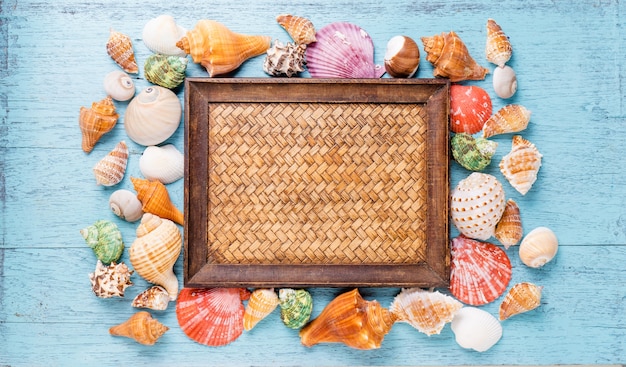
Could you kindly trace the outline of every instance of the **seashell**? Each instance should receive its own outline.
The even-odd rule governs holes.
[[[104,89],[107,94],[113,99],[119,101],[126,101],[132,98],[135,94],[135,85],[132,79],[128,74],[120,70],[116,70],[107,74],[104,79]]]
[[[543,287],[527,282],[517,283],[512,287],[504,298],[499,308],[499,318],[501,321],[509,318],[512,316],[533,310],[540,306],[541,296]]]
[[[271,37],[260,35],[246,35],[233,32],[224,25],[218,22],[211,20],[199,20],[193,30],[187,32],[175,45],[181,49],[187,54],[191,55],[194,62],[199,63],[206,69],[210,77],[227,73],[236,69],[245,61],[250,58],[263,54],[270,47]]]
[[[111,57],[125,72],[134,74],[138,73],[138,66],[136,62],[132,44],[130,37],[124,34],[111,29],[110,32],[110,36],[106,45],[107,52]]]
[[[82,135],[82,150],[87,153],[91,152],[99,139],[105,134],[112,130],[114,126],[115,126],[119,116],[116,112],[115,106],[111,97],[107,95],[107,97],[98,102],[93,102],[91,108],[82,107],[80,108],[79,125]]]
[[[374,64],[374,47],[372,39],[367,32],[358,26],[347,22],[336,22],[325,26],[316,33],[317,42],[308,45],[306,52],[307,68],[312,78],[380,78],[385,72],[384,67]]]
[[[273,46],[267,50],[267,54],[263,66],[263,70],[268,74],[272,76],[285,76],[290,77],[295,75],[300,72],[304,71],[304,67],[305,61],[304,56],[307,46],[289,43],[283,45],[280,41],[276,40]]]
[[[508,199],[502,216],[496,227],[494,236],[506,249],[517,244],[521,239],[523,235],[523,230],[519,208],[516,202],[512,199]]]
[[[303,17],[286,14],[276,16],[276,20],[287,32],[295,43],[299,45],[307,45],[316,41],[316,32],[313,23],[309,20]]]
[[[358,288],[338,296],[328,304],[317,318],[303,328],[299,333],[303,345],[310,347],[319,343],[343,343],[352,348],[364,350],[380,348],[382,342],[385,336],[390,330],[394,322],[394,316],[376,301],[365,301],[358,291]]]
[[[427,59],[434,67],[433,76],[447,78],[452,82],[457,82],[465,80],[483,80],[489,72],[489,70],[479,65],[470,55],[466,46],[455,32],[453,31],[447,33],[444,32],[440,35],[435,35],[431,37],[422,37],[421,40],[427,55]]]
[[[211,346],[222,346],[230,343],[239,337],[243,331],[243,318],[245,310],[242,301],[249,297],[249,292],[244,288],[217,288],[203,289],[183,288],[176,304],[176,312],[178,323],[182,331],[191,339],[201,344]]]
[[[246,307],[243,319],[243,325],[245,330],[248,331],[252,329],[256,324],[266,317],[276,309],[279,303],[279,298],[273,288],[271,289],[256,289],[250,296],[250,298]]]
[[[512,54],[512,47],[509,39],[498,24],[492,19],[488,19],[486,26],[487,30],[487,38],[485,52],[487,61],[502,67],[508,62]]]
[[[395,317],[399,321],[408,323],[419,331],[428,335],[439,334],[446,324],[452,320],[456,312],[463,306],[462,303],[449,296],[443,294],[439,292],[426,291],[418,288],[412,288],[410,289],[403,289],[394,299],[390,307],[390,311]]]
[[[279,289],[279,303],[281,310],[281,319],[286,326],[292,329],[298,329],[305,325],[308,321],[312,312],[313,303],[310,293],[303,289],[296,290],[288,288]]]
[[[509,258],[503,250],[494,244],[472,240],[463,236],[458,236],[451,241],[451,268],[450,291],[457,299],[464,303],[476,306],[482,305],[492,302],[504,293],[511,278],[512,268]]]
[[[130,278],[134,271],[129,269],[124,263],[117,264],[113,261],[110,265],[106,266],[98,259],[95,271],[89,274],[89,276],[94,294],[101,298],[110,298],[115,296],[120,297],[124,297],[125,289],[133,284]]]
[[[527,128],[530,118],[532,112],[520,105],[510,104],[503,107],[486,121],[483,126],[483,137],[486,138],[494,136],[499,134],[519,132]]]
[[[131,177],[131,181],[137,193],[137,198],[142,202],[142,210],[146,213],[151,213],[165,219],[171,220],[181,225],[184,223],[184,215],[172,202],[164,184],[158,181],[154,181]]]
[[[485,240],[491,237],[494,233],[496,225],[500,220],[505,208],[505,194],[501,184],[494,176],[483,173],[475,172],[459,182],[451,194],[450,214],[453,222],[457,229],[464,235],[468,237],[480,240]]]
[[[184,177],[184,156],[173,144],[168,144],[163,146],[150,146],[145,149],[139,160],[139,167],[142,174],[146,179],[159,181],[165,184],[172,183]]]
[[[450,131],[457,133],[461,133],[474,134],[482,130],[484,123],[492,115],[492,102],[488,92],[477,86],[467,86],[455,84],[450,86]]]
[[[524,196],[529,191],[536,180],[538,172],[541,166],[541,160],[542,156],[537,149],[534,144],[518,135],[512,137],[512,148],[510,152],[502,158],[500,165],[500,169],[502,173],[512,186]]]
[[[107,265],[113,262],[117,262],[120,258],[124,249],[124,244],[122,239],[122,235],[118,227],[114,222],[106,220],[98,220],[93,224],[80,230],[80,234],[85,240],[87,244],[94,252],[98,260]]]
[[[509,66],[505,65],[504,67],[495,67],[493,74],[493,87],[496,94],[501,98],[505,99],[510,98],[516,93],[517,87],[516,72]]]
[[[128,190],[121,189],[113,192],[109,198],[109,207],[115,215],[129,222],[134,222],[140,219],[143,214],[142,204],[134,193]]]
[[[417,43],[410,37],[399,35],[391,38],[387,44],[384,60],[385,69],[389,75],[395,78],[410,78],[414,75],[418,68],[420,60],[420,55]]]
[[[137,342],[144,345],[154,345],[159,338],[167,332],[169,328],[153,318],[149,312],[144,311],[137,312],[124,322],[109,329],[110,335],[127,337],[133,339]]]
[[[184,81],[188,60],[188,58],[176,56],[169,56],[158,54],[153,54],[146,59],[144,66],[144,73],[147,80],[152,83],[169,89],[173,89],[179,86]]]
[[[526,265],[533,268],[537,268],[541,267],[554,258],[558,250],[558,240],[553,231],[546,227],[537,227],[526,235],[520,244],[519,252],[519,256],[522,262]]]
[[[159,286],[154,286],[147,289],[136,296],[133,300],[131,304],[133,307],[140,308],[148,308],[154,310],[166,310],[168,306],[170,299],[168,292],[163,287]]]
[[[158,86],[152,86],[146,88],[131,100],[126,109],[124,124],[126,132],[131,139],[137,143],[145,146],[156,145],[162,143],[174,134],[180,124],[182,113],[182,106],[176,94],[169,89]]]
[[[148,21],[144,26],[142,33],[142,38],[145,45],[148,49],[155,53],[171,56],[179,56],[183,57],[186,55],[184,51],[177,47],[176,43],[186,34],[187,30],[181,26],[177,25],[174,19],[171,15],[161,15]]]
[[[487,167],[490,164],[492,156],[495,154],[498,143],[482,138],[475,138],[471,135],[464,133],[458,133],[451,138],[451,148],[454,159],[462,166],[467,169],[473,171],[480,171]]]
[[[502,327],[499,321],[489,313],[481,309],[474,307],[462,307],[456,314],[451,323],[451,328],[455,336],[456,342],[463,348],[475,350],[479,352],[485,352],[497,343],[502,338]]]
[[[117,184],[122,181],[125,173],[129,154],[126,142],[122,141],[116,145],[112,151],[107,154],[104,158],[97,162],[93,169],[97,184],[105,186],[112,186]]]
[[[180,254],[182,246],[182,238],[177,226],[171,221],[149,213],[143,215],[139,225],[136,230],[137,237],[130,247],[129,251],[130,261],[136,273],[151,283],[162,286],[167,292],[171,300],[175,300],[178,293],[178,280],[173,271],[173,267]]]

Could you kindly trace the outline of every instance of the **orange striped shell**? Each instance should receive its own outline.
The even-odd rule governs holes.
[[[116,63],[126,72],[135,74],[138,73],[138,66],[136,62],[132,44],[130,37],[124,34],[111,29],[110,32],[110,36],[106,45],[107,52]]]
[[[512,199],[508,199],[502,216],[496,227],[494,236],[506,249],[517,244],[522,238],[523,234],[523,230],[519,208],[516,202]]]
[[[251,294],[247,305],[246,306],[243,321],[244,329],[247,331],[251,330],[256,324],[266,317],[276,309],[279,304],[279,298],[273,288],[271,289],[257,289]]]
[[[284,14],[277,16],[276,21],[285,29],[296,44],[300,44],[307,45],[316,41],[316,32],[312,22],[306,18],[287,14]]]
[[[93,102],[91,108],[80,107],[79,125],[82,135],[82,148],[84,152],[89,153],[92,151],[95,145],[102,136],[112,130],[116,124],[119,116],[116,112],[115,106],[111,97],[109,95],[100,101]]]
[[[541,166],[542,155],[535,146],[534,144],[519,135],[515,135],[512,140],[512,148],[510,152],[502,158],[499,166],[502,173],[511,185],[520,193],[524,195],[530,190],[537,179],[538,172]]]
[[[515,104],[510,104],[503,107],[488,119],[483,126],[483,137],[486,138],[501,134],[519,132],[527,128],[532,113],[523,106]]]
[[[430,37],[422,37],[421,39],[427,56],[427,60],[434,66],[433,75],[436,77],[442,77],[447,78],[452,82],[457,82],[465,80],[483,80],[489,72],[489,70],[479,65],[471,56],[466,46],[454,31]]]
[[[525,282],[516,284],[512,287],[504,298],[499,308],[499,318],[501,321],[509,318],[512,316],[533,310],[540,306],[543,287],[527,282]]]
[[[163,218],[171,220],[181,225],[184,223],[184,214],[174,205],[164,184],[159,181],[153,180],[148,180],[139,178],[131,177],[131,181],[137,194],[137,198],[141,201],[143,211],[147,213],[151,213]]]
[[[127,164],[129,153],[126,143],[124,141],[120,141],[111,152],[110,152],[93,167],[93,171],[98,185],[109,186],[115,185],[122,181],[124,176]]]
[[[497,65],[502,68],[511,57],[512,53],[512,47],[509,39],[498,24],[492,19],[488,19],[486,26],[487,32],[487,38],[485,51],[487,60],[492,63]]]

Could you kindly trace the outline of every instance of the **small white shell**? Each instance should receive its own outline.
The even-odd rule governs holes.
[[[553,231],[546,227],[537,227],[527,234],[521,242],[519,250],[519,255],[522,262],[526,265],[533,268],[537,268],[541,267],[554,258],[558,250],[558,240]]]
[[[176,181],[184,176],[184,156],[173,144],[168,144],[161,147],[155,146],[150,146],[145,149],[139,161],[139,167],[142,174],[147,180],[158,180],[164,184],[168,184]]]
[[[166,88],[158,86],[152,86],[146,88],[131,100],[127,107],[124,120],[124,124],[127,135],[134,141],[139,144],[147,146],[160,144],[169,138],[177,129],[180,124],[182,111],[182,106],[176,94],[170,90]]]
[[[113,192],[109,199],[109,206],[115,215],[129,222],[133,222],[138,220],[143,216],[142,204],[134,193],[128,190],[121,189]]]
[[[481,309],[473,307],[462,307],[455,315],[451,323],[451,328],[455,335],[456,342],[462,347],[468,349],[473,349],[479,352],[483,352],[488,350],[499,341],[502,335],[502,328],[500,322],[493,316],[489,313]]]
[[[126,73],[120,70],[116,70],[107,74],[104,79],[104,89],[107,94],[113,99],[119,101],[126,101],[132,98],[135,94],[135,86],[133,81],[131,77]]]
[[[186,35],[187,29],[177,25],[173,17],[169,15],[161,15],[148,21],[144,26],[142,34],[143,41],[147,48],[156,53],[171,56],[178,56],[185,57],[186,55],[184,51],[176,46],[176,44],[182,37]]]
[[[493,74],[493,87],[495,92],[500,98],[507,99],[512,97],[515,93],[517,89],[517,85],[516,74],[514,70],[509,66],[505,66],[503,67],[495,67]]]

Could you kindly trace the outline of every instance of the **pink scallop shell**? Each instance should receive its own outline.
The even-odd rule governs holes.
[[[505,251],[493,244],[474,240],[459,235],[451,241],[451,268],[450,291],[454,297],[464,303],[476,306],[482,305],[492,302],[503,294],[507,287],[512,275],[512,269],[510,261]]]
[[[371,37],[361,28],[351,23],[343,22],[336,22],[328,25],[317,31],[316,36],[317,41],[308,45],[306,52],[306,60],[308,70],[312,78],[379,78],[386,72],[383,66],[374,64],[374,46]]]
[[[492,114],[492,102],[488,93],[483,89],[477,86],[469,86],[454,84],[450,88],[450,131],[457,133],[463,133],[474,134],[482,130],[484,124]]]

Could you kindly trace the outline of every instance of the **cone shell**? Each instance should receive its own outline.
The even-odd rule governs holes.
[[[410,289],[403,289],[394,299],[390,307],[390,311],[397,320],[408,323],[419,331],[428,335],[439,334],[445,325],[452,320],[456,312],[463,306],[462,303],[449,296],[443,294],[439,292],[431,292],[415,288]]]
[[[516,74],[514,70],[509,66],[505,65],[504,67],[497,67],[494,69],[492,81],[494,92],[501,98],[505,99],[510,98],[516,93],[517,87],[517,83]]]
[[[492,113],[492,102],[490,96],[484,89],[477,86],[467,86],[456,84],[450,85],[450,130],[455,133],[461,133],[474,134],[482,130],[484,124]]]
[[[500,169],[503,175],[516,190],[523,195],[527,193],[535,182],[541,165],[542,156],[537,149],[534,144],[518,135],[512,138],[512,149],[507,155],[503,157],[500,163]]]
[[[291,77],[298,74],[300,72],[304,71],[304,67],[305,61],[304,57],[306,49],[305,45],[299,45],[291,43],[283,44],[280,41],[276,40],[273,46],[267,50],[267,54],[263,66],[263,70],[268,74],[272,76],[284,76]]]
[[[167,189],[164,184],[158,181],[153,181],[131,177],[131,181],[137,194],[137,198],[142,202],[142,210],[147,213],[151,213],[162,218],[171,220],[181,225],[184,223],[184,214],[172,203]]]
[[[173,89],[179,86],[184,81],[188,60],[188,58],[176,56],[169,56],[158,54],[153,54],[146,59],[144,66],[144,73],[147,80],[152,83],[169,89]]]
[[[393,315],[376,301],[365,301],[356,289],[338,296],[327,305],[318,317],[302,329],[299,334],[303,345],[310,347],[319,343],[343,343],[352,348],[365,350],[379,348],[385,336],[390,330],[394,322]]]
[[[273,288],[271,289],[257,289],[251,294],[247,305],[246,306],[243,321],[244,330],[248,331],[251,330],[256,324],[266,317],[276,309],[279,303],[279,298]]]
[[[179,229],[172,221],[164,219],[149,213],[144,214],[136,231],[137,237],[130,247],[129,252],[130,261],[136,273],[149,282],[162,286],[167,292],[171,300],[175,300],[178,293],[178,280],[173,271],[174,265],[180,254],[182,246],[182,238]]]
[[[136,62],[132,44],[130,37],[124,34],[111,29],[109,39],[106,45],[107,52],[111,57],[125,72],[134,74],[138,72],[138,66]]]
[[[529,282],[517,283],[512,287],[504,298],[499,309],[499,318],[501,321],[522,313],[530,311],[539,307],[541,303],[542,287]]]
[[[238,288],[221,288],[201,289],[183,288],[179,296],[176,307],[176,312],[178,323],[182,331],[190,338],[198,343],[210,346],[222,346],[230,343],[239,337],[243,331],[243,316],[245,310],[242,301],[249,297],[249,293],[246,289]]]
[[[139,144],[147,146],[160,144],[172,136],[180,124],[182,113],[182,106],[176,94],[170,90],[166,88],[158,86],[152,86],[146,88],[131,100],[127,107],[125,114],[124,126],[127,134],[132,140]]]
[[[303,289],[296,290],[288,288],[279,289],[279,303],[281,310],[281,319],[286,326],[292,329],[298,329],[305,325],[308,322],[312,312],[313,304],[312,298],[309,292]]]
[[[506,249],[517,244],[522,238],[523,234],[523,230],[519,208],[516,202],[512,199],[508,199],[505,208],[504,212],[500,220],[496,226],[494,236]]]
[[[173,17],[169,15],[161,15],[148,21],[144,26],[142,33],[142,38],[144,43],[148,49],[155,53],[170,56],[178,56],[183,57],[187,54],[176,46],[176,43],[186,34],[187,30],[181,26],[177,25]]]
[[[500,220],[505,208],[505,194],[501,184],[494,176],[484,173],[474,172],[464,179],[460,181],[451,194],[450,214],[453,222],[457,229],[464,235],[470,238],[485,240],[491,237],[494,233],[496,225]]]
[[[125,289],[133,284],[130,278],[133,273],[124,263],[117,264],[113,261],[110,265],[106,266],[99,260],[97,262],[95,271],[89,274],[89,276],[94,294],[101,298],[124,297]]]
[[[519,252],[519,256],[523,263],[528,266],[534,268],[540,268],[555,257],[558,250],[558,240],[553,231],[546,227],[537,227],[526,235],[520,244]]]
[[[129,222],[134,222],[140,219],[143,214],[142,205],[135,193],[125,189],[121,189],[113,192],[109,198],[109,206],[112,212],[117,216]]]
[[[164,287],[158,286],[154,286],[142,292],[136,296],[133,300],[131,304],[133,307],[140,308],[146,308],[154,310],[166,310],[168,306],[170,300],[169,295]]]
[[[503,68],[507,61],[508,62],[512,54],[512,47],[509,39],[498,24],[492,19],[488,19],[486,26],[487,30],[487,37],[485,53],[486,53],[486,60]]]
[[[457,299],[464,303],[476,306],[482,305],[492,302],[504,293],[511,278],[512,270],[510,260],[504,251],[497,246],[490,243],[476,241],[459,235],[451,241],[451,268],[450,291]]]
[[[124,322],[109,329],[110,335],[127,337],[133,339],[139,343],[145,345],[154,345],[156,342],[169,328],[153,318],[149,312],[143,311],[139,311]]]
[[[497,343],[502,338],[502,327],[499,321],[489,313],[481,309],[473,307],[464,307],[457,312],[451,324],[451,328],[455,336],[456,342],[463,348],[475,350],[479,352],[485,352]]]
[[[97,185],[110,186],[116,185],[123,180],[126,168],[129,154],[126,142],[122,141],[117,144],[111,152],[110,152],[93,167],[94,176],[95,176]]]
[[[420,60],[420,53],[417,43],[411,38],[407,36],[395,36],[390,39],[387,44],[384,61],[385,69],[390,76],[396,78],[411,78],[418,69]]]
[[[488,119],[483,126],[483,137],[486,138],[501,134],[519,132],[527,128],[532,113],[523,106],[515,104],[510,104],[503,107]]]
[[[116,112],[115,106],[111,97],[108,96],[98,102],[93,102],[91,108],[82,107],[80,108],[79,125],[82,135],[82,148],[84,152],[88,153],[92,151],[96,143],[103,135],[112,130],[116,123],[119,116]]]
[[[175,44],[187,54],[191,55],[194,62],[199,63],[206,69],[210,77],[227,73],[236,69],[245,61],[250,58],[263,54],[270,47],[271,37],[260,35],[246,35],[233,32],[224,25],[218,22],[211,20],[199,20],[193,30],[186,32],[188,33]]]
[[[421,39],[427,56],[427,60],[434,66],[433,75],[436,77],[442,77],[447,78],[452,82],[457,82],[465,80],[483,80],[489,72],[489,70],[479,65],[470,55],[466,46],[458,35],[453,31],[430,37],[422,37]]]
[[[316,34],[317,41],[309,45],[306,51],[307,68],[312,78],[380,78],[385,72],[384,67],[374,64],[374,47],[372,39],[367,32],[358,26],[347,22],[336,22],[321,28]]]
[[[159,181],[164,184],[169,184],[183,178],[184,174],[184,156],[173,144],[169,144],[161,146],[150,146],[145,149],[139,160],[139,167],[142,174],[146,179]]]
[[[276,17],[276,21],[285,29],[295,43],[299,45],[307,45],[316,41],[316,32],[313,23],[309,20],[303,17],[287,14],[283,14]]]
[[[475,138],[471,135],[464,133],[458,133],[452,137],[451,142],[452,153],[454,158],[460,165],[469,170],[474,171],[481,171],[489,165],[492,157],[495,154],[498,143],[482,138]]]
[[[122,239],[122,235],[118,227],[114,222],[106,220],[98,220],[93,224],[80,230],[80,234],[85,240],[87,244],[94,252],[98,260],[107,265],[113,262],[117,262],[123,253],[124,248],[124,244]]]
[[[128,74],[120,70],[116,70],[107,74],[104,79],[104,89],[107,94],[113,99],[119,101],[126,101],[131,99],[135,94],[135,85],[132,79]]]

